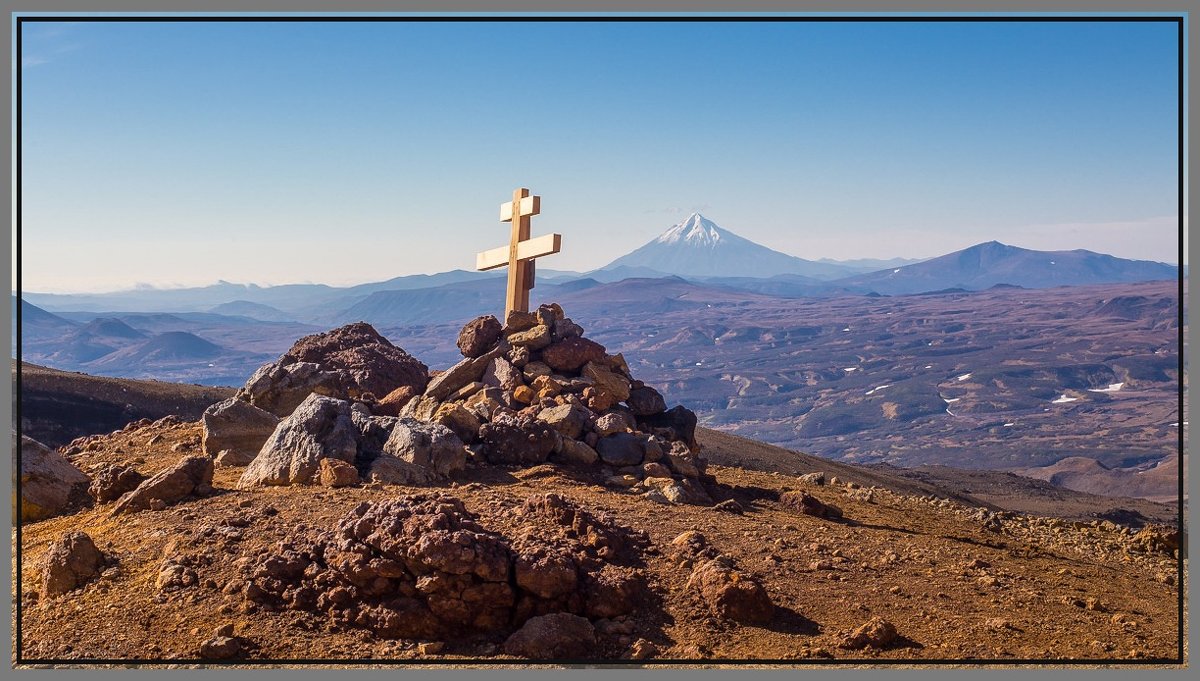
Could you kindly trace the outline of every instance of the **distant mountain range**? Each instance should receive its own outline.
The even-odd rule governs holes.
[[[808,260],[772,250],[731,232],[694,213],[643,246],[590,273],[541,270],[532,298],[604,307],[615,303],[671,309],[701,301],[761,295],[784,298],[830,297],[850,295],[905,295],[954,290],[981,290],[1000,285],[1034,288],[1175,279],[1178,269],[1171,264],[1123,259],[1087,251],[1037,251],[990,242],[928,260]],[[221,282],[207,287],[176,289],[146,289],[96,294],[23,293],[24,301],[69,320],[88,321],[98,317],[121,318],[133,313],[141,315],[130,327],[153,333],[193,329],[181,327],[173,317],[157,327],[148,314],[192,315],[191,324],[208,318],[211,328],[267,323],[326,326],[360,320],[391,327],[448,322],[500,311],[505,281],[503,272],[454,271],[430,275],[411,275],[349,287],[303,284],[266,287]],[[111,335],[100,329],[82,329],[68,340],[63,356],[82,361],[114,346]],[[35,335],[42,326],[64,336],[75,330],[25,307],[26,335]]]
[[[912,294],[948,289],[981,290],[998,285],[1007,285],[1034,288],[1175,279],[1178,274],[1177,267],[1163,263],[1122,259],[1081,249],[1070,251],[1034,251],[992,241],[919,263],[842,279],[836,283],[850,289],[867,290],[886,295]]]

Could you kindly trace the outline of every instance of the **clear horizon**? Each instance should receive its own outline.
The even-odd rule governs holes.
[[[930,258],[990,240],[1037,250],[1086,249],[1125,258],[1177,263],[1176,93],[1178,60],[1174,23],[543,23],[492,25],[485,23],[36,23],[24,24],[22,40],[22,291],[54,293],[204,286],[219,280],[270,285],[311,282],[338,286],[473,267],[474,253],[507,241],[496,210],[518,185],[544,197],[533,233],[562,232],[563,252],[538,263],[548,270],[590,271],[646,243],[694,210],[747,239],[803,259]]]

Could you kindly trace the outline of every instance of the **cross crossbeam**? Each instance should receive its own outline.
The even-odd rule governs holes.
[[[531,196],[528,188],[519,188],[514,191],[512,201],[500,205],[500,221],[512,223],[509,245],[478,253],[476,257],[476,269],[482,271],[508,266],[508,275],[505,318],[515,310],[527,312],[529,307],[529,292],[534,286],[536,258],[560,252],[561,234],[552,234],[530,239],[531,216],[540,214],[540,196]]]

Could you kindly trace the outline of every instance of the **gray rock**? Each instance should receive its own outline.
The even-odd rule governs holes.
[[[473,382],[480,381],[487,367],[492,360],[503,355],[509,351],[511,347],[507,342],[501,341],[498,345],[489,351],[475,358],[465,358],[439,375],[430,380],[424,393],[425,397],[440,401],[444,400],[452,394]]]
[[[224,465],[243,466],[251,462],[278,425],[280,418],[243,400],[231,398],[210,406],[201,416],[203,452],[213,458],[225,451],[229,452],[222,457]]]
[[[393,427],[391,435],[383,448],[383,454],[371,467],[372,476],[385,470],[408,470],[403,466],[397,466],[384,460],[390,458],[398,460],[425,471],[432,477],[445,477],[465,469],[466,453],[464,443],[450,428],[436,423],[426,423],[408,418],[400,418]],[[393,482],[397,480],[383,480]]]
[[[496,387],[511,391],[524,384],[521,372],[503,357],[495,357],[488,365],[484,372],[481,380],[484,385]]]
[[[574,404],[565,404],[547,408],[538,413],[537,418],[553,427],[566,438],[578,438],[587,426],[592,417],[592,413],[584,407]]]
[[[61,514],[65,511],[76,487],[86,488],[90,479],[61,455],[29,437],[21,436],[21,519],[27,521],[37,520]]]
[[[287,485],[316,483],[321,458],[336,458],[354,464],[358,449],[359,433],[352,419],[350,402],[313,394],[309,396],[295,411],[281,422],[239,480],[238,487],[243,489],[261,485]]]
[[[600,439],[597,446],[598,455],[605,463],[615,466],[629,466],[640,465],[644,458],[644,442],[638,437],[629,433],[617,433]]]
[[[298,362],[285,356],[279,360],[261,366],[238,392],[236,397],[249,401],[252,405],[281,417],[289,416],[310,394],[335,395],[343,378],[336,372],[323,370],[319,364],[311,362]]]
[[[352,406],[351,419],[358,432],[358,449],[355,461],[368,461],[378,456],[383,452],[385,444],[390,437],[392,429],[398,420],[396,417],[374,416],[360,403]]]
[[[553,462],[568,465],[578,465],[589,466],[595,463],[598,458],[597,452],[585,443],[563,436],[561,440],[561,444],[558,450],[550,455],[549,460]]]
[[[826,481],[824,472],[814,472],[799,476],[799,480],[803,482],[819,486],[824,486]]]
[[[618,433],[622,433],[627,431],[630,425],[627,419],[623,415],[616,413],[608,413],[597,418],[594,424],[594,430],[602,438]]]

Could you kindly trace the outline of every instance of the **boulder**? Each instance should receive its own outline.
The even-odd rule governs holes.
[[[486,369],[492,360],[507,353],[511,346],[506,343],[500,343],[493,349],[477,357],[471,358],[465,358],[429,381],[424,393],[425,397],[441,401],[473,382],[480,381]]]
[[[257,407],[244,400],[231,398],[207,407],[201,418],[202,428],[202,446],[204,453],[214,458],[224,450],[230,451],[225,457],[226,465],[247,465],[255,458],[262,446],[274,431],[280,420],[278,416]]]
[[[482,376],[481,381],[485,386],[498,387],[507,391],[511,391],[524,384],[521,371],[516,368],[504,357],[497,357],[489,363]]]
[[[593,387],[598,391],[611,398],[612,402],[622,402],[630,398],[630,384],[628,379],[614,372],[602,363],[594,361],[584,365],[582,375],[593,381]]]
[[[587,658],[595,654],[595,629],[588,620],[580,616],[567,613],[554,613],[531,618],[505,641],[503,651],[509,655],[539,660],[563,660]]]
[[[626,403],[634,415],[639,417],[650,416],[664,412],[666,408],[665,400],[661,394],[651,386],[644,386],[632,388]]]
[[[491,422],[484,424],[480,430],[480,439],[483,445],[483,453],[488,462],[494,464],[514,464],[525,465],[545,462],[551,452],[559,446],[561,437],[558,432],[545,423],[531,418],[501,415]]]
[[[507,337],[515,333],[521,332],[532,328],[538,324],[537,317],[532,313],[518,310],[514,310],[509,313],[504,326],[502,330],[502,334]]]
[[[674,472],[689,478],[698,478],[701,472],[692,457],[672,453],[668,453],[664,459],[668,467]]]
[[[877,616],[872,618],[851,633],[840,643],[840,647],[849,649],[880,648],[885,648],[897,641],[899,637],[896,627],[890,622]]]
[[[696,590],[715,615],[748,624],[763,624],[770,621],[774,614],[774,606],[764,587],[756,580],[736,570],[731,559],[725,556],[718,556],[697,564],[688,581],[687,588]]]
[[[319,483],[323,486],[336,488],[355,485],[359,483],[359,475],[355,466],[339,459],[331,459],[327,458],[320,461]]]
[[[369,409],[363,403],[357,403],[351,406],[351,420],[358,433],[358,445],[355,463],[363,463],[371,460],[381,454],[394,426],[397,421],[396,417],[372,415]]]
[[[537,418],[553,427],[565,438],[578,438],[584,431],[592,417],[591,412],[584,407],[574,404],[564,404],[544,409],[538,413]]]
[[[558,464],[589,466],[595,463],[599,458],[597,452],[585,443],[563,436],[559,449],[549,456],[549,460]]]
[[[629,424],[627,420],[623,415],[616,413],[607,413],[597,418],[593,426],[596,433],[603,438],[614,434],[627,432],[629,428]]]
[[[154,501],[167,505],[176,503],[190,496],[207,494],[211,489],[214,466],[212,458],[200,455],[185,457],[175,465],[154,475],[140,484],[132,491],[120,498],[110,514],[116,515],[149,509]]]
[[[571,338],[580,337],[584,331],[582,327],[568,318],[560,318],[555,321],[552,328],[552,339],[556,342]]]
[[[61,595],[84,585],[99,575],[104,562],[104,556],[86,533],[79,531],[71,531],[49,545],[42,577],[43,591],[46,596]]]
[[[243,654],[243,646],[240,638],[228,636],[216,635],[202,642],[199,649],[199,655],[200,659],[221,660],[235,659]]]
[[[310,394],[335,395],[342,380],[337,374],[324,370],[315,362],[298,362],[286,356],[278,360],[261,366],[238,392],[236,396],[261,409],[281,417],[291,414]]]
[[[672,439],[685,443],[692,449],[698,449],[698,445],[695,439],[695,431],[697,424],[697,419],[695,413],[681,405],[675,407],[662,413],[644,416],[639,419],[639,423],[643,426],[644,430],[650,431],[656,428],[669,429],[672,433]]]
[[[123,495],[131,491],[144,481],[146,477],[133,468],[117,465],[108,465],[94,472],[92,482],[88,489],[88,493],[99,503],[105,503],[117,500]]]
[[[467,323],[460,332],[457,342],[457,346],[464,357],[472,358],[480,356],[494,345],[500,337],[502,329],[500,322],[492,314],[478,317]]]
[[[605,347],[593,341],[580,337],[567,337],[546,347],[542,352],[542,361],[557,372],[576,372],[589,362],[600,362],[606,355]]]
[[[88,477],[61,455],[29,437],[22,436],[20,457],[21,481],[20,518],[24,521],[38,520],[61,514],[66,511],[76,491],[84,489],[89,483]],[[17,510],[14,503],[14,516]],[[14,485],[14,502],[16,498]]]
[[[527,330],[514,333],[508,336],[508,340],[513,346],[522,347],[528,347],[531,351],[543,349],[550,344],[551,340],[550,328],[542,324],[539,324]]]
[[[643,441],[638,437],[630,433],[621,432],[601,438],[597,445],[596,450],[601,460],[610,465],[618,467],[639,465],[643,462],[645,446]]]
[[[368,393],[375,396],[385,396],[401,386],[411,386],[417,393],[425,388],[428,378],[428,367],[383,337],[370,325],[364,322],[356,322],[327,332],[301,337],[285,355],[299,362],[315,362],[325,370],[336,373],[340,379],[335,396],[345,399],[359,399]]]
[[[465,443],[474,443],[478,438],[478,433],[481,426],[481,421],[478,416],[460,403],[447,402],[440,405],[436,411],[431,421],[445,426],[451,430]]]
[[[780,502],[785,506],[806,515],[834,520],[842,518],[842,511],[836,506],[822,502],[814,496],[802,491],[786,491],[780,497]]]
[[[799,480],[808,484],[819,486],[824,486],[826,481],[824,472],[813,472],[799,476]]]
[[[400,412],[413,398],[418,396],[420,393],[414,386],[406,385],[395,389],[378,400],[374,406],[373,411],[376,414],[382,416],[398,416]]]
[[[371,468],[372,478],[390,482],[402,482],[409,480],[408,484],[414,484],[435,478],[443,478],[463,470],[466,463],[466,452],[462,440],[449,428],[441,424],[420,422],[414,419],[402,417],[397,421],[383,450],[384,454],[375,461]],[[389,458],[403,462],[409,466],[396,466]],[[414,467],[423,473],[413,472],[409,467]]]
[[[281,485],[308,484],[316,481],[321,458],[333,458],[352,463],[356,460],[360,436],[352,418],[352,405],[347,401],[313,394],[309,396],[295,411],[281,422],[240,478],[237,486],[242,489],[262,485]]]

